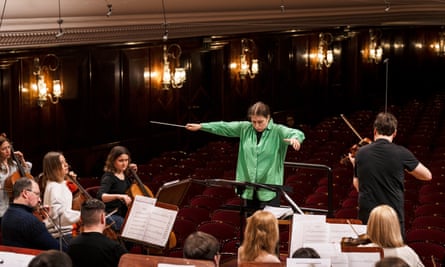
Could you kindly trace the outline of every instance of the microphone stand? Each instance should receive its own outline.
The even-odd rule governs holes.
[[[40,212],[42,212],[51,223],[52,224],[53,224],[59,234],[59,250],[62,251],[63,251],[63,245],[64,243],[67,247],[68,246],[68,242],[64,239],[62,232],[61,225],[61,214],[58,214],[58,224],[56,223],[54,219],[50,217],[43,207],[40,207]]]

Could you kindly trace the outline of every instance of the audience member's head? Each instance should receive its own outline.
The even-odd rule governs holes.
[[[262,210],[257,210],[252,216],[248,217],[244,233],[244,239],[241,248],[242,253],[238,256],[241,261],[254,261],[260,254],[265,253],[276,255],[279,238],[279,233],[278,222],[274,214],[270,212]]]
[[[288,114],[286,117],[286,124],[287,126],[292,128],[295,127],[295,120],[293,116],[294,115]]]
[[[409,266],[403,259],[396,257],[386,257],[382,259],[375,264],[375,267],[409,267]]]
[[[184,242],[183,250],[183,254],[184,258],[193,259],[209,260],[214,261],[217,266],[219,266],[219,261],[220,257],[219,253],[220,247],[219,241],[213,236],[209,234],[200,231],[196,231],[189,235]]]
[[[94,198],[86,200],[82,205],[81,208],[81,218],[82,224],[86,227],[90,226],[94,226],[102,224],[105,224],[105,204],[100,200]]]
[[[387,205],[379,205],[372,210],[369,217],[367,228],[367,234],[370,240],[374,243],[383,248],[393,248],[400,247],[404,246],[403,238],[401,234],[400,225],[396,211],[391,207]]]
[[[293,253],[292,258],[320,258],[320,256],[315,249],[314,249],[310,247],[302,247],[298,249]]]
[[[62,267],[60,266],[67,267],[72,267],[72,262],[70,258],[66,253],[56,250],[48,250],[41,253],[36,256],[29,262],[28,267]]]

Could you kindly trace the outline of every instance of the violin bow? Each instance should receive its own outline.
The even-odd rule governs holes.
[[[356,236],[360,236],[356,230],[351,223],[349,219],[346,220],[348,224],[356,235]]]
[[[340,114],[340,116],[353,132],[360,140],[364,140],[363,139],[360,135],[355,129],[352,125],[346,118],[344,115],[345,114]]]

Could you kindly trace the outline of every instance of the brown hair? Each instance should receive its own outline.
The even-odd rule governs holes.
[[[262,116],[267,118],[268,117],[271,115],[269,106],[266,104],[260,101],[254,104],[248,109],[247,116],[249,119],[253,116]]]
[[[184,243],[183,250],[183,254],[184,258],[193,259],[214,260],[214,257],[219,253],[220,247],[219,241],[212,235],[199,231],[190,234],[186,239]]]
[[[371,241],[379,246],[383,248],[393,248],[400,247],[404,246],[404,242],[401,233],[400,225],[396,211],[391,207],[387,205],[379,205],[372,210],[369,217],[367,228],[367,233]]]
[[[114,146],[110,151],[108,155],[105,163],[104,170],[106,172],[115,172],[116,170],[114,166],[114,163],[116,159],[120,156],[124,154],[128,155],[129,159],[128,165],[129,164],[131,163],[131,158],[129,150],[126,147],[122,146]]]
[[[81,220],[83,225],[90,226],[95,225],[100,223],[100,217],[105,211],[105,204],[100,200],[92,198],[82,203],[81,210]]]
[[[390,113],[380,112],[377,116],[374,122],[373,128],[380,134],[382,135],[389,136],[393,134],[397,129],[398,122],[394,115]]]
[[[375,267],[409,267],[409,265],[402,259],[398,257],[386,257],[382,259],[375,264]]]
[[[275,216],[270,212],[262,210],[258,210],[251,216],[247,218],[247,222],[246,227],[244,233],[244,239],[240,250],[239,257],[241,261],[253,261],[263,252],[271,254],[276,254],[277,245],[279,240],[279,233],[278,222]]]
[[[50,151],[44,156],[43,161],[43,170],[42,181],[40,185],[42,187],[42,191],[44,192],[48,181],[62,182],[65,178],[62,174],[62,164],[60,159],[61,158],[59,157],[64,155],[60,152]]]
[[[1,133],[0,136],[0,146],[4,144],[2,143],[8,142],[11,146],[12,147],[11,143],[7,137],[5,133]],[[12,155],[11,157],[7,159],[7,164],[11,166],[14,165],[13,159]],[[2,164],[1,162],[0,164]]]
[[[63,252],[56,250],[49,250],[41,253],[36,256],[29,262],[28,267],[58,267],[62,266],[66,267],[70,267],[72,266],[72,262],[70,257],[64,252]]]

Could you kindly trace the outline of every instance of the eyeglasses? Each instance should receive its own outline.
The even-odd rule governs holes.
[[[26,191],[34,193],[37,197],[40,197],[40,192],[35,192],[30,189],[26,189]]]

